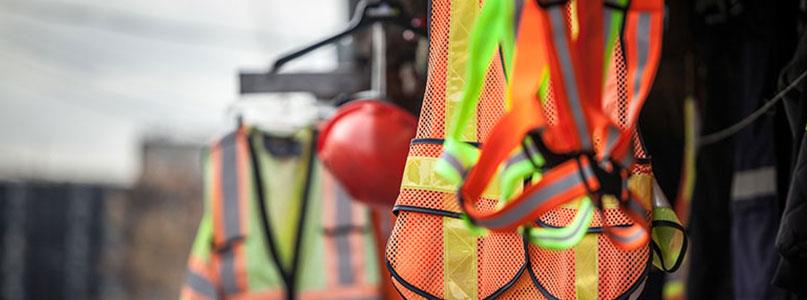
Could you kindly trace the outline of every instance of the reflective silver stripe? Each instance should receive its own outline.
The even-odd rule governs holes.
[[[228,295],[235,294],[239,292],[235,271],[235,253],[233,247],[228,247],[223,252],[219,253],[220,265],[220,277],[224,293]]]
[[[750,200],[759,197],[772,196],[776,195],[776,171],[774,167],[769,166],[761,168],[736,172],[733,177],[731,198],[734,201]]]
[[[624,236],[611,232],[611,233],[607,235],[612,239],[617,241],[618,242],[626,244],[636,240],[646,233],[644,231],[643,229],[641,230],[636,230],[635,232],[628,236]]]
[[[623,157],[617,162],[620,163],[622,167],[626,168],[630,166],[633,163],[634,155],[633,147],[631,146],[628,151],[626,151]]]
[[[207,297],[212,300],[217,298],[216,288],[210,281],[199,274],[192,271],[189,271],[186,277],[186,285],[198,293]]]
[[[653,178],[652,196],[653,200],[653,208],[672,208],[666,196],[663,191],[660,187],[655,178]]]
[[[553,236],[549,235],[545,236],[540,236],[540,234],[538,238],[544,240],[554,240],[558,241],[570,239],[579,233],[585,227],[584,225],[588,222],[578,222],[575,226],[574,230],[567,235],[563,236]],[[577,214],[587,215],[593,212],[593,205],[586,205],[585,210],[582,211],[578,210]]]
[[[459,175],[463,178],[465,178],[467,174],[467,170],[457,157],[452,154],[448,152],[444,152],[441,156],[441,160],[442,159],[448,163],[452,168],[456,170]]]
[[[629,210],[641,216],[642,217],[647,217],[649,213],[649,211],[645,209],[634,199],[629,199],[625,204]]]
[[[222,215],[224,219],[224,234],[225,242],[229,242],[233,239],[238,238],[241,232],[240,228],[239,191],[239,178],[237,162],[237,150],[236,152],[237,139],[235,139],[232,144],[222,144],[220,148],[221,168],[220,176],[222,201]]]
[[[638,17],[638,21],[636,33],[637,65],[634,71],[635,75],[634,80],[634,84],[633,99],[639,98],[640,88],[646,65],[648,56],[650,40],[650,31],[651,22],[650,24],[651,13],[640,13]]]
[[[532,139],[528,139],[528,142],[524,144],[526,144],[526,148],[524,149],[527,153],[529,157],[540,154],[540,152],[536,147],[533,140]]]
[[[615,127],[610,124],[607,128],[606,146],[605,147],[603,156],[603,160],[606,161],[610,160],[610,156],[620,136],[620,131]]]
[[[590,178],[596,177],[593,171],[590,166],[591,165],[586,164],[584,165],[582,165],[582,171],[583,175],[586,179],[587,180]]]
[[[530,214],[534,209],[558,194],[575,187],[581,184],[581,176],[577,172],[573,172],[563,177],[557,181],[548,185],[543,188],[536,191],[525,200],[516,206],[509,209],[500,216],[487,220],[479,220],[478,223],[483,226],[490,228],[501,228],[506,227],[517,222],[524,217]],[[582,172],[586,173],[587,165]],[[591,177],[586,175],[587,179]]]
[[[582,150],[591,150],[590,136],[588,132],[587,125],[584,113],[582,109],[576,78],[565,33],[565,21],[560,6],[552,6],[548,11],[552,25],[553,40],[562,70],[562,75],[564,84],[564,88],[567,92],[569,105],[571,109],[580,141]]]
[[[348,231],[343,234],[338,234],[334,236],[337,254],[338,278],[339,284],[348,285],[354,283],[354,277],[352,267],[352,255],[350,244],[350,238],[355,232]],[[352,218],[352,205],[351,200],[342,187],[334,183],[334,191],[336,195],[335,199],[336,214],[335,219],[337,228],[343,227],[350,228],[354,226]]]
[[[527,157],[526,155],[523,151],[519,151],[508,159],[505,164],[506,168],[508,168],[523,161],[527,161]]]
[[[221,185],[221,205],[224,227],[224,241],[223,250],[220,254],[220,271],[222,287],[226,294],[234,294],[239,292],[239,288],[236,277],[235,262],[235,249],[231,243],[241,236],[241,232],[240,223],[239,182],[245,178],[241,178],[238,169],[238,156],[237,145],[239,141],[239,137],[235,135],[235,138],[223,140],[220,146],[219,152],[221,165],[220,179]]]

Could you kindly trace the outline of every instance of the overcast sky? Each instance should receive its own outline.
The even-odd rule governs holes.
[[[240,0],[236,1],[192,0],[0,0],[0,178],[39,177],[55,180],[131,183],[138,174],[139,144],[144,136],[164,135],[175,139],[204,142],[233,124],[226,114],[227,107],[238,99],[236,75],[238,69],[264,69],[273,57],[337,30],[347,21],[345,2],[340,0]],[[333,51],[325,50],[293,65],[291,69],[323,69],[333,65]]]

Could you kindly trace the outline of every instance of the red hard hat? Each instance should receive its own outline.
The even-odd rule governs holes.
[[[374,100],[358,100],[340,107],[335,115],[323,125],[318,139],[317,150],[320,159],[324,165],[343,185],[351,196],[358,201],[377,205],[392,206],[398,194],[408,152],[410,140],[415,136],[418,121],[412,114],[390,103]]]

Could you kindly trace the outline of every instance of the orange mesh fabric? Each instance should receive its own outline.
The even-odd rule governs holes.
[[[478,281],[479,295],[488,296],[493,294],[498,290],[506,286],[510,281],[514,281],[518,276],[518,272],[525,263],[525,255],[522,238],[518,234],[512,233],[492,233],[482,238],[478,239]]]
[[[598,240],[598,295],[599,299],[616,299],[625,294],[632,292],[631,288],[640,285],[646,270],[649,266],[650,252],[648,247],[641,248],[634,251],[625,251],[618,248],[604,235],[599,235]]]
[[[543,215],[540,219],[543,223],[551,226],[560,227],[569,225],[577,213],[577,209],[567,208],[557,208]],[[620,209],[608,209],[606,208],[604,212],[605,217],[609,224],[616,225],[624,225],[633,223],[625,213]],[[603,225],[600,213],[595,213],[590,227],[599,227]]]
[[[430,20],[429,63],[426,88],[416,138],[435,138],[442,139],[446,130],[445,99],[449,45],[449,38],[451,18],[451,0],[430,0],[432,4]],[[488,73],[480,98],[477,110],[477,141],[483,141],[504,111],[504,104],[503,97],[506,84],[500,58],[498,54],[493,57],[491,67]]]
[[[529,299],[545,299],[538,289],[533,283],[528,270],[525,269],[514,285],[505,291],[501,295],[498,299],[508,300]]]
[[[398,276],[393,277],[396,287],[406,298],[413,299],[421,298],[414,293],[412,288],[404,286],[409,284],[438,298],[443,298],[443,285],[444,281],[443,272],[443,246],[442,239],[443,217],[409,212],[400,212],[397,218],[396,223],[387,245],[387,259],[392,269]],[[398,280],[403,279],[407,283],[403,283]]]
[[[451,2],[446,0],[431,0],[431,16],[429,16],[429,51],[427,81],[426,88],[417,131],[416,138],[443,138],[445,129],[445,86],[447,71],[447,67]]]
[[[494,55],[493,62],[494,62],[488,72],[486,82],[480,97],[480,102],[477,111],[477,136],[479,141],[485,141],[488,135],[505,110],[505,106],[503,101],[505,90],[506,82],[504,78],[504,72],[501,63],[501,59],[498,55]]]
[[[444,282],[450,271],[445,269],[446,257],[444,225],[446,221],[453,218],[425,213],[406,211],[400,211],[387,247],[387,258],[389,265],[395,272],[395,286],[405,298],[419,299],[426,297],[445,298],[451,283]],[[449,50],[452,42],[464,43],[468,41],[450,41],[451,31],[451,22],[452,2],[467,0],[433,0],[430,19],[430,46],[428,79],[416,139],[443,139],[446,128],[446,86]],[[471,258],[476,266],[476,273],[470,279],[477,282],[472,284],[457,282],[462,288],[473,287],[476,291],[468,291],[481,299],[503,291],[505,286],[516,286],[515,282],[525,263],[525,255],[521,237],[515,233],[496,234],[475,238],[468,233],[467,239],[476,253]],[[497,54],[493,59],[492,67],[489,71],[481,94],[476,116],[476,141],[484,140],[504,111],[504,93],[505,83],[500,59]],[[398,207],[407,206],[453,213],[460,213],[455,194],[425,189],[403,188],[396,203]],[[410,149],[409,158],[438,158],[443,148],[439,140],[429,143],[413,144]],[[494,209],[496,200],[479,201],[480,209]]]
[[[576,295],[574,286],[575,280],[575,256],[573,250],[565,250],[561,251],[542,249],[542,248],[530,245],[529,247],[530,257],[530,266],[534,274],[535,284],[540,284],[539,289],[543,289],[556,298],[565,299],[575,299]]]
[[[560,251],[543,249],[532,245],[527,245],[517,232],[491,233],[483,237],[474,237],[468,230],[465,244],[456,246],[468,251],[474,268],[467,268],[472,282],[450,282],[451,271],[447,265],[454,249],[448,243],[456,239],[446,225],[458,221],[454,218],[461,212],[455,194],[434,189],[403,187],[396,202],[398,217],[387,245],[386,260],[393,274],[393,284],[405,299],[454,298],[453,288],[473,287],[472,298],[523,299],[574,299],[578,298],[577,277],[579,252],[577,248]],[[449,58],[452,31],[452,4],[468,0],[431,0],[429,66],[427,83],[416,138],[421,140],[410,147],[410,161],[418,159],[434,159],[440,156],[446,128],[446,92]],[[614,246],[606,236],[595,231],[603,224],[600,214],[595,214],[591,234],[596,257],[591,275],[596,276],[596,281],[583,287],[595,291],[598,299],[613,299],[635,290],[641,282],[648,265],[650,252],[647,247],[632,251],[624,251]],[[505,83],[500,58],[496,54],[483,87],[476,115],[476,141],[484,142],[504,111],[504,95]],[[624,62],[617,59],[612,62],[614,70],[610,75],[618,88],[615,94],[614,109],[608,109],[609,117],[622,127],[626,126],[627,96],[625,85],[627,74]],[[540,217],[540,221],[551,226],[566,226],[574,217],[577,211],[572,208],[557,208]],[[551,84],[543,107],[549,124],[557,123],[557,113]],[[608,208],[603,213],[609,224],[631,224],[631,220],[620,210]],[[497,199],[485,199],[477,203],[478,209],[486,211],[496,209]],[[651,171],[648,167],[635,167],[634,173]],[[614,57],[622,57],[618,46]],[[645,157],[644,152],[637,151],[638,157]],[[641,148],[636,138],[637,149]]]

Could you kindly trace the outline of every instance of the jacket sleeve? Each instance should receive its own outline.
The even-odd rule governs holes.
[[[795,292],[801,296],[807,296],[807,288],[804,284],[803,278],[807,278],[807,131],[804,131],[802,140],[794,170],[780,229],[777,238],[776,246],[781,256],[774,280],[775,284]]]

